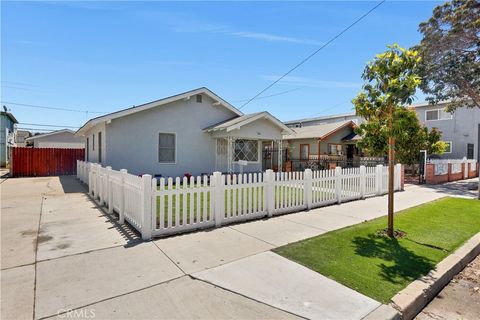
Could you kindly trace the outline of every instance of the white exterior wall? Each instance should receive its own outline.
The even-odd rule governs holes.
[[[132,174],[160,174],[164,177],[172,176],[183,176],[186,172],[196,175],[215,171],[215,165],[216,143],[213,137],[202,129],[217,123],[233,118],[237,115],[222,106],[213,106],[214,101],[203,94],[202,103],[197,103],[194,95],[189,100],[179,100],[166,105],[139,112],[123,117],[111,120],[110,124],[96,125],[86,135],[91,139],[94,132],[96,140],[99,131],[103,132],[104,143],[102,164],[117,170],[125,168]],[[175,164],[158,163],[158,138],[160,133],[176,133],[176,160]],[[92,150],[92,143],[90,139],[89,161],[96,162],[98,149]]]
[[[33,141],[33,146],[36,148],[83,148],[85,147],[83,139],[75,137],[73,133],[67,132],[62,132],[54,134],[43,137],[36,137]]]

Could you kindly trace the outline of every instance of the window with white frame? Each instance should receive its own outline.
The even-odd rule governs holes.
[[[158,152],[158,161],[161,163],[175,163],[176,159],[176,137],[174,133],[159,133]]]
[[[450,141],[442,141],[446,144],[446,148],[444,152],[445,153],[452,153],[452,142]]]
[[[234,145],[234,161],[238,161],[243,160],[249,162],[259,162],[259,154],[258,141],[254,140],[238,139],[240,140],[235,140]]]
[[[452,119],[453,117],[454,116],[450,113],[442,109],[435,109],[433,110],[426,110],[425,113],[425,117],[426,121],[445,120]]]

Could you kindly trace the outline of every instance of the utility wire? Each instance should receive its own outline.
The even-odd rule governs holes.
[[[13,102],[5,101],[0,101],[3,104],[8,104],[23,107],[37,108],[53,110],[57,110],[75,112],[84,113],[101,114],[108,113],[106,112],[93,111],[87,110],[73,109],[69,108],[53,107],[36,105],[26,104]]]
[[[295,91],[305,88],[305,86],[300,86],[302,87],[299,87],[284,91],[269,95],[263,96],[256,98],[256,100],[264,99],[281,95],[289,93]],[[233,103],[238,102],[245,102],[249,100],[247,99],[243,99],[245,100],[238,100],[232,101]]]
[[[18,123],[21,125],[39,126],[42,127],[52,127],[69,128],[80,128],[77,126],[72,126],[58,125],[44,124],[26,123]]]
[[[366,17],[386,1],[387,0],[383,0],[380,2],[344,29],[324,44],[318,49],[305,58],[292,68],[285,73],[272,83],[251,98],[245,103],[241,107],[237,108],[240,110],[258,97],[292,72],[298,68],[309,60],[319,52],[346,32]]]
[[[35,128],[21,127],[17,127],[17,130],[35,131],[45,131],[49,132],[56,131],[59,129],[55,130],[43,128]]]

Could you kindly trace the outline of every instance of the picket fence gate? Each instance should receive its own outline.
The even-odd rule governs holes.
[[[323,206],[372,196],[385,194],[388,189],[388,167],[380,165],[374,167],[342,168],[338,167],[331,170],[314,171],[307,169],[303,172],[274,172],[270,170],[260,173],[236,174],[224,174],[216,172],[209,176],[166,178],[155,179],[150,175],[136,176],[128,173],[126,169],[118,171],[99,165],[78,160],[77,165],[77,178],[89,186],[89,194],[111,213],[116,212],[119,216],[119,223],[123,224],[125,220],[141,233],[143,239],[147,240],[156,237],[212,227],[219,227],[226,224],[310,209]],[[394,188],[399,191],[402,187],[402,166],[398,163],[395,168]]]

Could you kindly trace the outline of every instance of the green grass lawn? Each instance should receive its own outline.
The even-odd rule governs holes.
[[[187,223],[192,223],[197,221],[201,221],[204,217],[211,219],[209,215],[211,198],[210,191],[200,195],[200,206],[198,206],[198,193],[182,194],[172,197],[171,206],[172,215],[171,220],[172,225],[176,226],[176,210],[179,216],[178,222],[181,226],[183,223],[183,214],[185,209]],[[246,190],[235,192],[230,189],[225,192],[224,201],[224,209],[228,208],[228,213],[234,215],[240,215],[242,207],[253,207],[260,208],[264,206],[262,194],[263,194],[263,187],[256,187]],[[297,200],[303,199],[303,190],[298,190],[298,187],[275,187],[275,199],[287,203]],[[169,208],[168,195],[163,196],[164,220],[164,225],[168,225],[169,218],[167,214]],[[160,217],[160,196],[157,196],[156,203],[157,204],[156,213],[157,217]],[[193,210],[190,209],[191,205],[190,197],[193,197]],[[184,195],[186,198],[186,203],[185,208],[183,199]],[[252,197],[252,189],[253,189],[256,197]],[[160,224],[159,219],[157,219],[157,227]],[[168,191],[168,186],[164,188]],[[206,201],[206,211],[204,203]],[[171,187],[175,189],[176,185]],[[227,214],[227,210],[225,210],[225,215]]]
[[[275,249],[276,253],[288,258],[381,302],[386,303],[397,293],[418,277],[426,274],[442,260],[467,240],[480,231],[480,201],[455,198],[445,198],[430,203],[409,209],[395,215],[395,228],[406,232],[406,237],[399,239],[390,239],[376,234],[377,231],[386,227],[387,219],[384,217],[328,233],[306,240]]]

